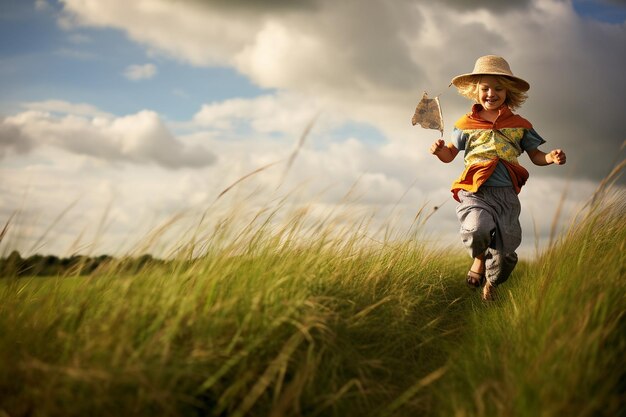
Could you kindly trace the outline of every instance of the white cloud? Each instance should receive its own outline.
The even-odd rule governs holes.
[[[178,58],[183,59],[197,65],[207,65],[220,64],[230,61],[234,53],[242,48],[258,28],[257,17],[254,13],[243,16],[236,14],[237,10],[224,10],[220,13],[214,13],[200,2],[188,1],[183,4],[160,0],[145,2],[126,2],[117,0],[109,2],[102,2],[86,0],[64,0],[64,12],[59,21],[63,28],[70,29],[79,26],[112,27],[124,30],[133,40]],[[203,39],[211,44],[204,43]]]
[[[22,107],[26,109],[35,111],[65,114],[70,114],[78,116],[87,116],[98,117],[113,118],[112,114],[104,112],[92,105],[87,103],[72,103],[61,100],[45,100],[47,101],[30,102],[22,103]]]
[[[140,65],[132,65],[128,66],[124,72],[124,76],[128,79],[134,81],[145,80],[153,78],[157,74],[157,69],[155,65],[150,63]]]
[[[0,160],[4,158],[8,154],[23,154],[29,152],[33,146],[31,140],[23,135],[19,127],[9,124],[2,123],[0,126]]]
[[[46,11],[50,9],[51,7],[47,0],[36,0],[35,3],[35,10],[38,11]]]
[[[76,109],[78,113],[59,116],[47,112],[31,110],[6,118],[1,123],[3,139],[0,143],[3,154],[14,149],[24,152],[32,148],[45,145],[57,147],[76,154],[85,155],[108,161],[126,161],[139,164],[152,163],[167,168],[200,167],[214,163],[215,155],[199,145],[187,146],[174,137],[155,112],[145,110],[135,114],[122,117],[94,115],[97,111],[89,106],[58,102],[45,102],[30,104],[34,107],[66,110]]]
[[[234,130],[234,128],[243,124],[250,127],[252,131],[263,135],[276,132],[291,135],[300,134],[322,109],[321,104],[310,97],[296,94],[280,93],[271,95],[263,95],[251,99],[235,98],[203,105],[201,109],[193,117],[193,121],[197,126],[214,129],[227,130]]]

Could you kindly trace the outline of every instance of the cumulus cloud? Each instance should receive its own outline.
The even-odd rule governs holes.
[[[30,102],[23,103],[21,106],[26,109],[36,111],[63,114],[72,114],[78,116],[105,117],[109,118],[114,116],[112,114],[102,111],[95,106],[87,103],[72,103],[61,100],[44,100],[46,101]]]
[[[126,68],[124,72],[124,76],[128,79],[134,81],[144,80],[153,78],[157,74],[157,69],[155,65],[150,63],[140,65],[131,65]]]
[[[244,47],[251,37],[257,32],[259,25],[254,14],[242,18],[238,14],[238,8],[223,8],[221,13],[213,13],[208,3],[197,1],[173,2],[160,0],[142,3],[127,3],[123,1],[101,2],[86,0],[64,0],[63,5],[63,14],[59,20],[60,25],[68,30],[78,26],[111,27],[125,31],[132,40],[196,65],[221,65],[225,62],[230,62],[234,53]]]
[[[163,123],[155,112],[146,110],[135,114],[121,117],[84,116],[84,113],[92,113],[93,109],[67,103],[50,104],[49,102],[32,107],[76,108],[80,112],[76,114],[60,115],[34,110],[30,110],[4,119],[0,125],[0,149],[3,155],[10,151],[25,153],[37,146],[46,145],[57,147],[73,153],[111,161],[124,161],[141,164],[153,163],[169,169],[188,167],[201,167],[209,165],[215,161],[215,155],[199,145],[185,145],[176,138]]]
[[[51,7],[47,0],[36,0],[35,3],[35,10],[40,11],[40,12],[47,11],[51,9]]]
[[[206,104],[193,116],[193,123],[197,126],[214,130],[233,131],[242,126],[249,128],[254,132],[262,134],[279,133],[290,135],[300,134],[321,110],[321,105],[309,97],[294,94],[280,93],[275,95],[264,95],[249,99],[237,98]],[[332,121],[327,117],[323,120],[327,124]]]
[[[244,1],[231,2],[189,0],[181,2],[154,0],[148,3],[130,3],[120,0],[105,2],[65,0],[64,15],[75,24],[118,28],[138,42],[196,66],[229,65],[261,86],[312,95],[330,112],[340,111],[354,121],[371,123],[392,141],[408,141],[417,134],[406,126],[406,118],[423,90],[440,94],[448,126],[468,108],[468,103],[446,86],[454,75],[470,71],[476,57],[490,53],[505,55],[515,72],[531,83],[530,99],[520,112],[532,121],[551,146],[568,149],[570,163],[576,167],[576,174],[597,180],[606,174],[607,155],[613,155],[624,139],[620,112],[604,110],[624,108],[626,81],[621,70],[626,64],[626,55],[617,53],[626,42],[626,27],[582,19],[575,12],[571,3],[557,0],[530,0],[515,3],[486,0],[472,3],[472,7],[456,0],[435,3],[423,1],[373,2],[316,0],[298,6],[282,1],[263,3]],[[599,80],[598,62],[602,67]]]
[[[8,153],[23,154],[28,152],[32,149],[34,144],[32,142],[29,138],[22,135],[21,131],[19,127],[11,124],[5,124],[3,120],[0,124],[0,160],[4,158]]]
[[[254,0],[190,0],[190,2],[195,2],[201,5],[210,5],[218,9],[235,10],[241,13],[249,12],[257,14],[260,13],[279,13],[288,12],[296,10],[312,10],[316,8],[320,2],[319,0],[303,0],[295,2],[291,0],[266,0],[262,2]]]
[[[469,2],[462,0],[444,0],[441,2],[459,9],[466,10],[486,9],[500,11],[507,9],[515,9],[513,8],[522,9],[527,7],[532,2],[529,0],[522,0],[511,2],[504,2],[497,0],[481,0]]]

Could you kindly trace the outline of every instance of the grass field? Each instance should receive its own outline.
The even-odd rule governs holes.
[[[305,215],[295,214],[279,229],[260,219],[258,227],[216,232],[210,241],[202,243],[203,257],[180,256],[177,261],[146,268],[136,275],[123,274],[114,265],[86,277],[4,278],[0,282],[0,416],[543,416],[626,416],[626,288],[625,273],[626,247],[625,198],[624,193],[597,199],[539,259],[519,264],[510,280],[500,288],[497,301],[486,304],[463,284],[469,260],[465,254],[430,248],[420,242],[419,231],[399,239],[371,242],[360,223],[336,231],[328,223],[303,234]]]

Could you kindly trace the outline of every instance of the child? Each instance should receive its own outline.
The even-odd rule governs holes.
[[[545,142],[526,119],[511,113],[525,101],[530,86],[528,82],[513,75],[506,60],[500,56],[489,55],[478,58],[472,73],[460,75],[452,79],[460,94],[476,102],[469,113],[458,120],[455,124],[451,142],[446,144],[441,138],[431,145],[430,152],[446,163],[453,161],[460,150],[464,150],[465,170],[453,184],[451,192],[458,202],[457,215],[461,225],[460,231],[463,242],[474,260],[466,279],[468,285],[477,288],[484,284],[482,296],[485,300],[493,300],[496,286],[506,281],[517,263],[517,255],[515,251],[521,242],[521,230],[519,222],[520,204],[517,195],[530,174],[518,162],[517,157],[525,151],[535,165],[563,164],[567,161],[565,154],[560,148],[545,154],[537,148]]]

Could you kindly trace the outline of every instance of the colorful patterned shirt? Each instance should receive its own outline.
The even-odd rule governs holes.
[[[530,122],[518,115],[513,114],[507,106],[501,108],[497,117],[493,123],[483,119],[478,114],[484,108],[479,104],[475,104],[472,108],[472,112],[461,117],[455,124],[453,133],[452,142],[459,150],[465,150],[465,170],[452,186],[453,197],[458,200],[457,194],[461,189],[473,192],[477,191],[482,185],[491,186],[513,186],[518,194],[528,177],[528,171],[520,165],[517,158],[524,151],[533,150],[545,142],[533,128]]]

